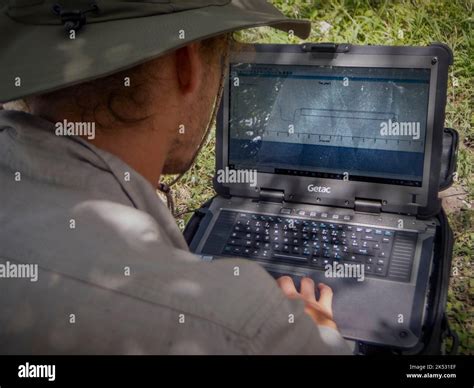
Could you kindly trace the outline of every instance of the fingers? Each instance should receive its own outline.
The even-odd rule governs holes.
[[[299,297],[310,303],[317,303],[320,307],[328,316],[332,318],[333,314],[332,308],[333,292],[329,286],[323,283],[318,284],[319,295],[319,300],[316,300],[315,289],[315,282],[310,278],[302,278],[301,283],[301,290],[298,292],[291,277],[287,276],[283,276],[277,279],[277,283],[287,297],[291,297],[294,298]]]
[[[316,300],[315,289],[315,282],[310,278],[305,277],[301,279],[301,283],[300,292],[298,292],[292,278],[288,276],[283,276],[277,279],[277,283],[283,292],[288,298],[295,299],[302,299],[305,303],[305,313],[309,315],[317,325],[330,327],[337,330],[337,326],[333,319],[332,303],[333,295],[332,289],[327,285],[322,283],[318,284],[319,295],[319,300]]]
[[[300,292],[304,300],[311,302],[316,302],[315,288],[315,284],[313,280],[310,278],[304,277],[301,281],[301,290]]]
[[[325,284],[322,283],[318,284],[318,288],[320,295],[318,303],[328,312],[330,312],[330,313],[332,317],[332,308],[333,292],[331,288]]]
[[[287,276],[283,276],[279,278],[278,277],[277,282],[279,286],[287,297],[293,297],[298,296],[298,293],[291,277]]]

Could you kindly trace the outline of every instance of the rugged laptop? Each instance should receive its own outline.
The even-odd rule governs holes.
[[[356,46],[344,44],[305,44],[301,45],[245,45],[232,52],[228,77],[217,123],[215,197],[189,246],[206,261],[238,256],[262,264],[274,276],[291,275],[296,282],[304,275],[329,285],[334,289],[334,315],[342,334],[348,339],[405,349],[414,347],[420,338],[425,317],[437,221],[433,216],[440,211],[438,196],[447,77],[451,54],[447,46],[411,47]]]

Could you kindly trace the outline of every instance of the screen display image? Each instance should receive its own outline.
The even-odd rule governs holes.
[[[430,74],[430,69],[374,68],[261,64],[249,63],[234,63],[230,68],[229,131],[228,163],[230,168],[241,169],[254,169],[260,172],[363,181],[421,187],[423,178],[424,157]]]

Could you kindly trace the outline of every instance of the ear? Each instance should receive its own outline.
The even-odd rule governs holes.
[[[199,43],[193,43],[179,49],[175,53],[176,73],[176,77],[179,89],[181,93],[186,95],[195,93],[201,86],[204,68],[200,51],[200,47]]]

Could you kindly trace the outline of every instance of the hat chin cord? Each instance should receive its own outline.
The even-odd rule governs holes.
[[[72,9],[64,9],[61,5],[57,3],[52,6],[52,12],[60,17],[65,29],[68,33],[73,30],[74,31],[78,31],[87,23],[86,17],[86,13],[94,12],[95,13],[99,12],[99,8],[95,0],[91,0],[90,4],[90,8],[84,10]]]

